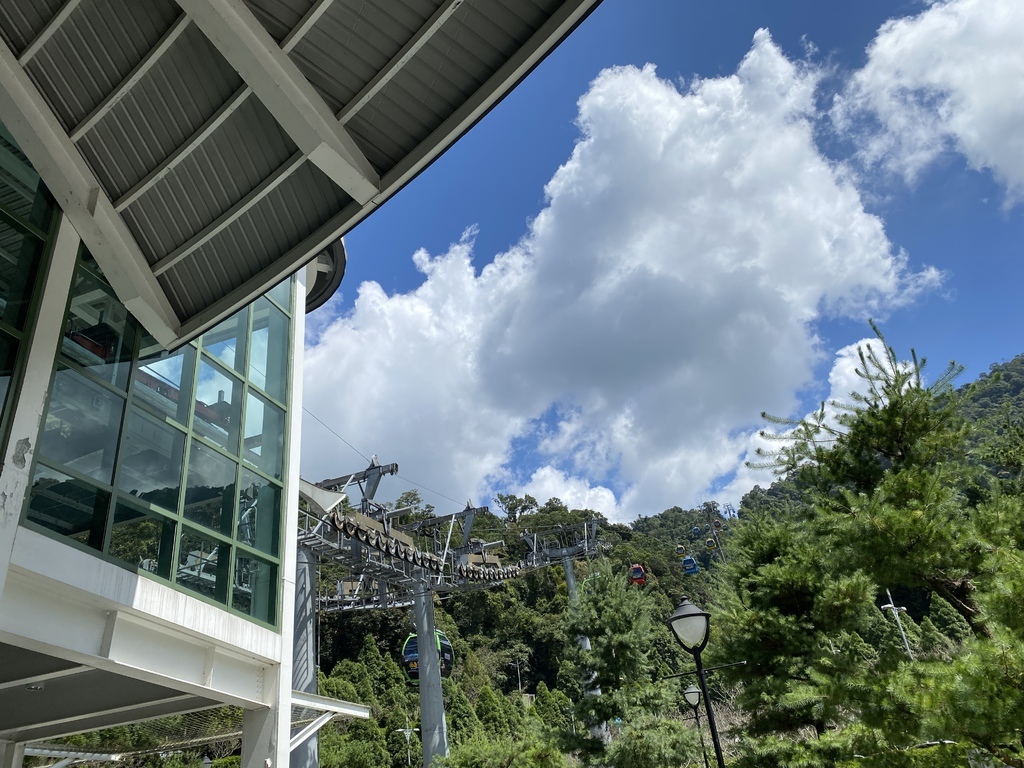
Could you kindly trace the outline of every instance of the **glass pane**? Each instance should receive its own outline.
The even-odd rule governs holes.
[[[239,554],[236,558],[234,581],[232,596],[232,607],[237,610],[269,624],[274,624],[276,620],[277,566],[260,559]]]
[[[248,307],[246,307],[202,336],[202,348],[209,353],[240,373],[244,371],[245,347],[245,341],[247,330]]]
[[[117,499],[108,553],[130,565],[165,578],[170,579],[176,526],[174,522],[160,515],[137,506],[124,499]]]
[[[288,376],[289,320],[281,311],[274,307],[264,298],[260,298],[253,305],[254,314],[248,377],[251,382],[265,391],[277,400],[284,402],[286,396]]]
[[[54,201],[42,183],[40,177],[7,130],[5,126],[0,125],[0,189],[0,199],[4,205],[26,221],[44,231],[48,231],[50,219],[54,209]]]
[[[236,537],[241,542],[274,556],[278,556],[280,522],[282,517],[280,488],[253,472],[243,469],[239,505],[239,514]]]
[[[250,392],[247,397],[245,425],[244,454],[245,460],[273,477],[281,479],[283,472],[283,466],[285,415],[282,410],[255,394]]]
[[[43,241],[11,225],[6,218],[0,217],[0,319],[19,330],[24,328],[29,306],[44,245]]]
[[[56,463],[72,468],[78,472],[110,485],[112,478],[115,453],[124,405],[121,398],[69,369],[62,367],[57,371],[39,449],[40,455]]]
[[[122,389],[126,387],[138,324],[117,298],[109,286],[80,266],[76,272],[61,352],[88,369],[91,373]]]
[[[6,404],[6,395],[9,390],[11,378],[14,372],[14,368],[17,356],[18,342],[6,333],[0,332],[0,410]]]
[[[240,420],[241,382],[225,373],[205,360],[201,360],[196,391],[193,431],[236,455],[238,451],[238,425]]]
[[[184,456],[185,437],[183,433],[133,408],[129,414],[121,447],[120,469],[117,484],[120,489],[131,495],[173,511],[177,510]]]
[[[191,388],[196,350],[192,345],[186,345],[173,352],[168,352],[148,334],[144,334],[139,357],[133,375],[134,386],[133,395],[136,401],[157,412],[182,424],[186,424],[191,400]]]
[[[35,473],[31,490],[27,519],[56,532],[98,550],[102,549],[103,537],[110,497],[108,492],[38,463]]]
[[[190,530],[185,530],[182,535],[179,552],[176,581],[181,586],[224,603],[227,599],[227,567],[230,551],[229,547]]]
[[[230,536],[233,518],[237,464],[198,442],[192,440],[188,468],[184,515],[186,519]]]
[[[289,277],[268,291],[267,295],[276,302],[288,312],[291,312],[291,301],[293,278]]]

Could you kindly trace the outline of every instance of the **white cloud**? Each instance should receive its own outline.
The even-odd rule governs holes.
[[[865,212],[856,189],[841,169],[822,156],[814,143],[816,70],[788,60],[761,30],[735,76],[695,81],[684,90],[658,77],[653,67],[604,70],[579,102],[580,141],[545,189],[549,200],[519,244],[476,273],[471,263],[472,233],[440,256],[414,255],[425,282],[410,294],[387,296],[374,282],[362,285],[353,311],[330,324],[307,354],[306,406],[353,442],[400,464],[402,474],[448,494],[486,500],[489,491],[512,490],[587,504],[620,521],[700,502],[720,478],[734,473],[764,410],[791,413],[823,354],[812,324],[825,314],[865,317],[899,305],[940,282],[935,270],[909,271],[906,256],[891,245],[878,218]],[[307,420],[303,472],[311,480],[338,473],[336,440]],[[528,467],[513,462],[512,441],[532,447]]]
[[[1024,135],[1019,128],[1024,122],[1024,4],[1017,0],[951,0],[934,3],[918,16],[891,20],[881,27],[868,52],[868,63],[855,76],[832,112],[838,126],[859,136],[862,158],[871,163],[878,163],[913,182],[921,171],[941,153],[952,150],[963,153],[972,169],[989,169],[1007,191],[1008,203],[1018,202],[1024,194]],[[874,119],[866,126],[865,115]]]

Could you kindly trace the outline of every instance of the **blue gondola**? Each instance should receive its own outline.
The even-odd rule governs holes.
[[[691,531],[691,532],[694,537],[698,537],[701,535],[702,531],[700,527],[698,526],[694,526]]]
[[[693,575],[699,573],[699,566],[695,558],[691,556],[686,556],[680,561],[685,575]]]
[[[642,586],[646,585],[646,572],[642,565],[638,564],[634,564],[630,566],[629,579],[629,584],[632,585]]]
[[[402,666],[408,680],[412,685],[419,685],[419,666],[417,634],[412,633],[406,639],[402,649]],[[434,630],[437,644],[441,677],[450,677],[454,663],[454,655],[451,643],[442,630]]]

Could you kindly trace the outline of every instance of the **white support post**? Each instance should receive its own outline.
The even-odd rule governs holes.
[[[25,744],[16,742],[0,740],[0,768],[22,768],[25,751]]]
[[[23,504],[29,488],[33,454],[36,450],[48,396],[54,356],[63,334],[63,321],[78,251],[81,240],[68,219],[62,217],[54,241],[49,270],[45,278],[40,306],[35,324],[24,340],[28,347],[25,363],[25,373],[21,385],[8,404],[13,413],[0,476],[0,597],[3,594]]]
[[[283,768],[286,763],[275,759],[279,751],[278,727],[280,711],[276,706],[257,709],[245,709],[243,715],[243,724],[240,768]],[[288,753],[288,739],[283,744],[283,750],[286,762]]]

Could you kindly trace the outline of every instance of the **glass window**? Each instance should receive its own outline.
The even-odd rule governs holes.
[[[186,519],[230,536],[234,515],[235,487],[237,466],[234,462],[193,439],[190,451],[184,512]]]
[[[132,503],[128,499],[119,498],[115,506],[114,519],[109,545],[109,554],[133,567],[152,573],[166,579],[170,579],[176,526],[173,521]]]
[[[277,566],[259,558],[239,554],[236,558],[234,582],[232,594],[232,607],[241,612],[261,621],[271,624],[276,622]]]
[[[133,408],[129,414],[121,447],[120,467],[117,484],[120,489],[130,495],[175,512],[180,491],[184,454],[185,434]]]
[[[3,204],[23,220],[43,231],[47,231],[54,208],[54,202],[39,176],[6,128],[0,123],[0,186],[4,188]]]
[[[23,330],[25,325],[31,298],[35,285],[37,271],[45,244],[42,240],[25,232],[19,227],[12,226],[6,218],[0,217],[0,319],[16,329]]]
[[[106,283],[80,266],[76,272],[62,347],[63,354],[89,370],[94,375],[122,389],[126,388],[137,331],[137,324]]]
[[[276,302],[288,312],[292,311],[291,302],[293,278],[289,277],[272,288],[266,295]]]
[[[173,352],[167,352],[150,334],[145,334],[142,339],[140,353],[133,375],[135,401],[181,424],[187,424],[191,395],[196,350],[190,345],[186,345]]]
[[[281,480],[283,472],[283,462],[285,423],[284,411],[250,391],[247,397],[245,424],[244,449],[244,459],[271,476]]]
[[[221,602],[227,602],[227,572],[230,555],[230,547],[191,530],[186,530],[181,537],[176,576],[176,582],[183,587]]]
[[[284,314],[264,298],[259,298],[253,306],[253,325],[248,376],[250,381],[281,402],[285,401],[287,389],[289,346],[289,320]]]
[[[205,360],[200,360],[195,400],[195,416],[193,426],[194,432],[236,455],[238,451],[241,393],[241,382]]]
[[[68,467],[108,485],[112,483],[114,460],[124,403],[117,395],[88,380],[76,372],[61,366],[56,374],[39,449],[40,455],[54,463]]]
[[[278,555],[281,512],[281,489],[266,479],[249,470],[243,469],[239,499],[239,513],[235,539],[249,546],[274,556]]]
[[[83,481],[39,464],[36,468],[30,493],[28,520],[98,550],[102,549],[104,529],[110,500],[110,493]]]
[[[14,375],[18,349],[18,341],[0,330],[0,409],[6,405],[6,396],[9,390],[12,376]]]
[[[246,307],[202,336],[202,348],[215,357],[219,359],[229,367],[241,373],[244,371],[245,350],[245,342],[247,331],[248,307]]]

